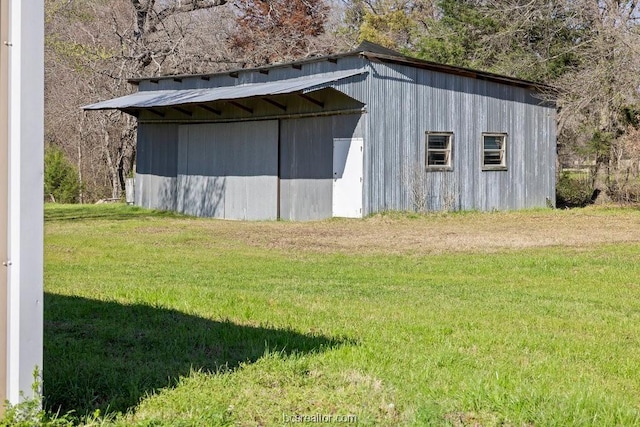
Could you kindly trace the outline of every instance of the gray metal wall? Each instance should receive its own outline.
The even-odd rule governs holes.
[[[165,210],[176,210],[177,183],[178,133],[178,126],[174,124],[149,124],[139,123],[138,130],[137,151],[136,156],[137,162],[136,167],[135,204],[147,208]]]
[[[335,116],[282,120],[280,130],[280,218],[287,220],[312,220],[332,217],[333,165],[333,138],[349,138],[361,136],[360,124],[362,115],[339,115]]]
[[[533,97],[527,89],[466,77],[447,74],[395,64],[371,63],[370,96],[362,101],[367,103],[368,121],[365,143],[365,214],[386,210],[406,210],[414,207],[410,189],[415,169],[425,170],[425,131],[445,131],[454,133],[453,171],[424,172],[423,183],[429,209],[484,210],[541,207],[555,200],[555,107]],[[507,171],[482,171],[482,132],[508,133]]]
[[[191,215],[231,219],[276,219],[280,208],[280,218],[287,220],[311,220],[332,217],[332,201],[333,138],[348,138],[362,136],[362,114],[306,118],[265,121],[181,125],[140,123],[138,131],[138,153],[135,199],[136,205],[163,210],[173,210]],[[278,168],[280,164],[280,188],[278,192]]]
[[[177,210],[190,215],[243,220],[270,220],[277,219],[278,121],[260,121],[256,122],[187,125],[179,126],[179,145],[177,161]]]

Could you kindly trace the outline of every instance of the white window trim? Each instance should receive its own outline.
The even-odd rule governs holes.
[[[441,131],[436,132],[434,131],[426,131],[425,134],[425,167],[427,171],[452,171],[453,169],[454,133],[449,131],[445,132]],[[429,152],[448,152],[448,164],[444,165],[429,165]],[[448,149],[429,149],[429,136],[444,136],[448,138]]]
[[[481,163],[483,171],[504,171],[508,170],[507,161],[509,140],[508,142],[508,133],[490,132],[483,132],[481,140]],[[502,137],[504,142],[502,149],[498,150],[485,150],[485,137]],[[502,161],[500,165],[489,165],[485,164],[485,154],[487,151],[494,152],[502,152]]]

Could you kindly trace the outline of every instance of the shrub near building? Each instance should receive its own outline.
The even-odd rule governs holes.
[[[56,147],[50,146],[45,149],[44,192],[45,198],[53,202],[64,203],[77,203],[80,195],[81,185],[76,168],[67,160],[62,150]]]
[[[583,207],[591,203],[594,195],[594,189],[588,176],[583,176],[579,174],[573,174],[568,171],[563,171],[558,177],[556,187],[556,205],[559,207]]]

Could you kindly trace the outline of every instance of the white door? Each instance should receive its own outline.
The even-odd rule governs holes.
[[[363,138],[336,138],[333,142],[333,217],[362,218],[363,186]]]

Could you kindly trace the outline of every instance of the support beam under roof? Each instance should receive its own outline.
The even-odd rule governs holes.
[[[184,108],[176,106],[173,107],[173,109],[187,116],[192,117],[193,115],[193,113],[191,111],[187,110]]]
[[[280,103],[269,98],[264,97],[266,98],[261,98],[263,101],[267,103],[280,109],[281,110],[286,112],[287,111],[287,107],[284,105]]]
[[[219,116],[223,114],[222,113],[221,111],[203,104],[200,104],[196,106],[208,112],[215,114]]]
[[[150,112],[152,112],[151,113],[160,117],[163,118],[165,117],[165,115],[164,113],[152,108],[150,108],[146,110]]]
[[[309,96],[301,93],[302,94],[298,94],[300,97],[311,103],[320,107],[320,108],[324,108],[324,103]]]
[[[244,111],[248,113],[253,114],[253,109],[252,109],[241,104],[235,101],[227,101],[228,103],[229,104]]]

